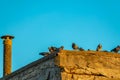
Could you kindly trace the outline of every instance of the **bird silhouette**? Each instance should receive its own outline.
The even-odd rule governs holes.
[[[79,49],[78,45],[77,45],[74,43],[72,43],[72,46],[73,50],[80,51],[84,51],[84,50],[81,46]]]
[[[72,46],[73,50],[79,50],[79,47],[74,43],[72,43]]]
[[[111,52],[113,52],[118,53],[120,50],[120,46],[118,44],[118,46],[111,50]]]
[[[79,51],[86,51],[81,47],[80,46]]]
[[[52,47],[48,47],[49,52],[52,53],[56,51],[58,49],[56,47],[50,46]]]
[[[96,49],[96,51],[101,51],[102,49],[102,45],[100,44],[99,43]]]
[[[58,48],[58,51],[60,51],[64,49],[64,46],[60,46],[62,47]]]
[[[64,49],[64,46],[62,46],[59,48],[51,46],[51,47],[48,48],[50,53],[59,52],[59,51]]]

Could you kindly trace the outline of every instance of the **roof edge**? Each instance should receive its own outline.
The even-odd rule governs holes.
[[[45,61],[53,58],[57,56],[59,52],[55,52],[51,54],[50,55],[39,59],[30,63],[19,69],[13,72],[12,73],[1,78],[0,79],[0,80],[9,78],[14,76],[15,75],[20,73],[26,70],[27,69],[28,69],[36,65]]]

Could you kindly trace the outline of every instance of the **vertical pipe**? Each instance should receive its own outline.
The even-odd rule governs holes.
[[[4,45],[3,54],[3,76],[5,76],[11,73],[12,64],[11,66],[12,62],[12,40],[14,37],[15,36],[6,35],[4,36],[2,36],[1,39],[3,39],[3,47]]]

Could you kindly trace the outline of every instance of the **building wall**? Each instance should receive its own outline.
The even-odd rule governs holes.
[[[120,54],[114,53],[103,52],[89,51],[62,51],[59,55],[58,54],[60,62],[59,65],[62,69],[63,67],[63,71],[61,73],[62,79],[60,80],[120,80]]]

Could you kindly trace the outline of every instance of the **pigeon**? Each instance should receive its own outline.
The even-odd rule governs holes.
[[[120,48],[119,44],[117,47],[111,50],[111,52],[113,52],[118,53],[120,49]]]
[[[101,51],[102,49],[102,45],[100,43],[97,47],[96,51]]]
[[[74,43],[72,43],[72,46],[73,50],[79,50],[79,47]]]
[[[79,50],[80,51],[84,51],[84,49],[80,47]]]
[[[84,50],[81,46],[80,48],[74,43],[72,43],[72,46],[73,50],[80,51],[84,51]]]
[[[50,53],[56,52],[60,52],[59,51],[64,49],[64,46],[62,46],[59,48],[51,46],[51,47],[48,48]]]
[[[64,46],[60,46],[62,47],[58,48],[58,51],[60,51],[64,49]]]
[[[48,48],[50,53],[52,53],[57,50],[57,48],[52,46]]]

